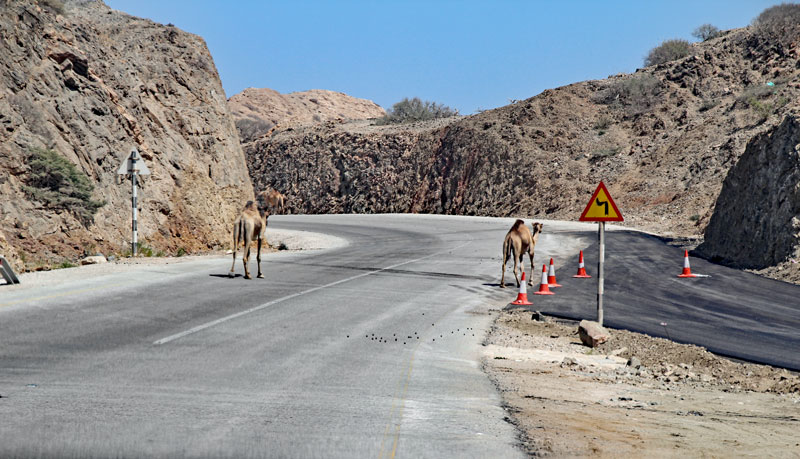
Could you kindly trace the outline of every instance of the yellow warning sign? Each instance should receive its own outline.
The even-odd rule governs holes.
[[[579,221],[595,221],[599,222],[612,221],[623,221],[622,215],[609,193],[603,182],[601,181],[583,212]]]

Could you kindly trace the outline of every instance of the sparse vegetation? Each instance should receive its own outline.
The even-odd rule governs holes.
[[[718,105],[719,101],[712,99],[704,99],[699,109],[700,113],[711,109]]]
[[[186,255],[187,253],[186,249],[183,247],[179,247],[176,253],[176,257],[181,257]]]
[[[767,8],[763,11],[753,20],[753,25],[756,33],[769,40],[774,41],[783,45],[789,45],[800,37],[800,4],[792,3],[784,3]]]
[[[272,123],[262,120],[240,119],[235,124],[241,140],[243,142],[249,142],[255,140],[270,131],[274,126]]]
[[[376,124],[382,125],[387,124],[394,124],[418,121],[422,121],[442,118],[446,118],[458,115],[458,111],[444,105],[429,101],[423,101],[416,97],[411,99],[405,98],[401,101],[394,104],[392,108],[387,111],[387,115],[377,120]]]
[[[41,5],[56,13],[57,14],[64,15],[66,10],[64,4],[62,0],[39,0],[40,5]]]
[[[65,260],[59,264],[54,266],[53,269],[63,269],[76,267],[77,266],[69,261]]]
[[[647,66],[652,66],[679,59],[688,56],[691,51],[691,45],[688,41],[681,39],[673,39],[662,42],[662,44],[652,49],[645,58],[644,65]]]
[[[93,222],[94,215],[99,208],[105,205],[105,201],[95,201],[90,198],[94,188],[86,175],[81,172],[69,161],[52,150],[38,149],[31,149],[27,160],[30,169],[27,175],[23,189],[30,198],[40,202],[49,209],[63,209],[69,211],[86,226]]]
[[[279,244],[278,249],[279,251],[288,250],[288,246],[283,241]]]
[[[737,106],[740,107],[744,104],[744,106],[754,111],[759,116],[759,122],[763,122],[771,115],[775,113],[789,102],[789,98],[785,96],[778,97],[778,85],[756,85],[749,87],[737,97]]]
[[[147,245],[143,242],[137,242],[137,256],[148,257],[164,257],[166,253],[161,250],[155,250],[151,247]],[[132,254],[129,248],[121,255],[124,257],[131,257]]]
[[[604,135],[606,131],[611,125],[613,121],[609,117],[605,116],[601,116],[596,122],[593,127],[593,129],[597,130],[598,135]]]
[[[616,80],[611,83],[604,89],[598,92],[594,99],[595,102],[609,105],[623,107],[628,115],[635,115],[646,112],[652,108],[658,100],[661,90],[661,82],[655,76],[647,74],[638,74],[629,78]]]
[[[698,214],[693,214],[690,218],[689,217],[690,221],[695,221],[695,222],[699,220],[700,219],[700,215]]]
[[[721,33],[720,29],[713,25],[708,23],[700,26],[695,29],[692,34],[694,37],[702,41],[706,41],[710,39],[714,38],[720,35]]]
[[[621,151],[621,147],[617,146],[607,147],[603,148],[593,151],[593,155],[592,159],[596,159],[615,156]]]

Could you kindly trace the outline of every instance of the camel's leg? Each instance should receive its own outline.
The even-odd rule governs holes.
[[[519,287],[520,285],[520,281],[518,273],[519,261],[518,250],[516,250],[516,246],[513,246],[512,251],[514,258],[514,274],[516,282],[516,286]]]
[[[243,256],[244,272],[245,272],[244,279],[251,279],[249,272],[249,259],[251,248],[252,237],[251,236],[251,230],[245,226],[245,231],[246,231],[244,239],[245,241],[245,248]]]
[[[530,275],[528,281],[528,285],[533,285],[533,270],[534,262],[533,264],[534,256],[534,251],[530,249],[529,253],[530,265]]]
[[[257,278],[264,278],[264,276],[261,270],[261,256],[260,256],[262,241],[262,237],[259,236],[257,239],[257,263],[258,269]]]
[[[233,278],[235,275],[235,262],[237,254],[238,248],[238,240],[240,232],[240,221],[237,220],[234,224],[233,233],[233,242],[232,253],[233,259],[231,269],[229,273],[229,277]]]
[[[502,265],[502,272],[501,279],[500,288],[506,288],[504,278],[506,270],[506,265],[508,257],[508,243],[507,241],[503,243]]]

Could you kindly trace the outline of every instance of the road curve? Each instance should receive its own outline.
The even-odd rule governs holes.
[[[270,218],[273,227],[327,233],[347,240],[349,245],[331,250],[272,253],[262,261],[266,280],[243,280],[241,263],[237,263],[238,278],[228,279],[229,258],[139,269],[31,291],[0,290],[0,456],[83,457],[522,457],[514,428],[505,419],[499,395],[480,369],[481,343],[491,320],[490,309],[503,307],[516,296],[516,288],[499,289],[500,245],[512,219],[405,215],[343,216],[282,216]],[[800,288],[692,259],[693,269],[711,278],[677,280],[683,253],[648,235],[623,231],[608,231],[605,324],[661,335],[665,321],[673,339],[701,344],[721,353],[797,368]],[[593,226],[547,222],[537,248],[536,265],[555,259],[561,286],[552,297],[533,297],[533,309],[576,318],[594,318],[594,280],[571,279],[578,250],[584,249],[591,275],[596,254]]]

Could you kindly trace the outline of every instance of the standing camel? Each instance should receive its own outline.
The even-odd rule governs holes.
[[[502,273],[500,287],[505,289],[505,283],[504,279],[506,268],[506,263],[509,257],[513,254],[514,266],[514,274],[518,288],[520,284],[520,280],[517,271],[520,266],[520,273],[524,272],[523,258],[526,251],[529,255],[531,268],[531,275],[527,283],[532,286],[534,249],[544,224],[536,222],[532,223],[533,234],[527,227],[522,219],[517,219],[505,237],[503,245],[503,252]]]
[[[265,232],[269,215],[266,209],[267,197],[267,192],[262,192],[257,195],[258,206],[252,201],[248,201],[239,216],[235,221],[233,227],[233,263],[228,277],[234,277],[235,262],[240,241],[244,242],[243,260],[244,268],[244,279],[251,279],[248,265],[252,240],[257,239],[257,261],[258,269],[257,278],[264,278],[261,268],[261,256],[260,254],[262,243],[265,239]]]
[[[276,190],[270,189],[266,194],[266,202],[269,209],[271,213],[284,213],[285,196]]]

